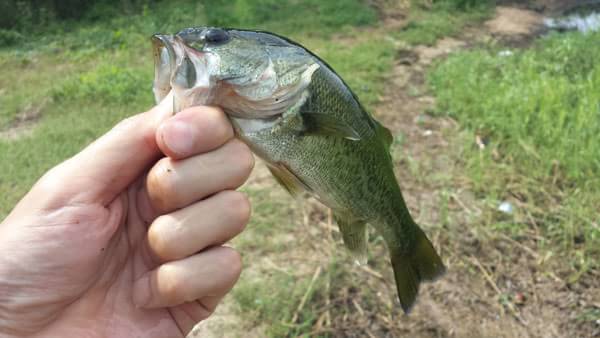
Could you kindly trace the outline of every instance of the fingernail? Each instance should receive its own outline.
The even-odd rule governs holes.
[[[175,120],[166,123],[162,129],[162,134],[165,144],[170,150],[179,155],[187,155],[192,152],[195,141],[195,131],[190,126],[190,125],[182,121]]]
[[[136,281],[133,287],[133,302],[135,306],[139,308],[147,306],[150,303],[151,297],[150,279],[147,277],[143,277],[140,280]]]

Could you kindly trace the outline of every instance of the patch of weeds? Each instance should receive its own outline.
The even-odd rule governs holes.
[[[289,268],[290,273],[271,269],[261,271],[260,279],[252,279],[248,276],[243,275],[239,283],[233,290],[233,297],[238,303],[241,314],[247,319],[249,327],[266,325],[266,336],[271,337],[283,337],[316,336],[315,327],[326,311],[332,316],[329,330],[319,333],[319,337],[329,337],[329,332],[344,332],[345,328],[357,323],[361,324],[356,330],[357,334],[364,333],[362,327],[369,328],[363,320],[380,311],[391,311],[381,303],[380,298],[375,294],[382,291],[365,282],[369,279],[360,271],[356,272],[351,263],[344,264],[331,257],[329,261],[325,260],[320,268],[315,268],[302,272],[295,268]],[[371,313],[357,313],[357,306],[361,305],[366,309],[376,309]]]
[[[501,54],[496,48],[482,49],[455,54],[439,64],[430,74],[428,80],[437,97],[437,111],[455,118],[472,133],[471,140],[477,135],[486,140],[485,149],[481,150],[474,145],[468,149],[464,160],[476,194],[494,205],[508,198],[518,202],[517,208],[522,215],[512,219],[512,226],[523,229],[534,228],[548,238],[548,243],[539,243],[569,258],[576,276],[583,271],[599,266],[596,258],[600,253],[597,206],[600,196],[596,188],[600,181],[595,173],[600,172],[600,103],[600,66],[591,61],[600,57],[599,33],[585,35],[575,33],[549,36],[529,50],[514,51],[512,55]],[[506,220],[499,222],[499,215],[493,215],[487,220],[488,224],[507,226]]]
[[[71,73],[71,70],[77,66],[73,64],[66,65],[61,67],[56,65],[57,59],[51,56],[42,60],[32,53],[15,51],[11,53],[0,53],[0,67],[4,70],[0,79],[0,128],[5,127],[16,119],[32,107],[40,106],[41,102],[47,101],[49,96],[49,92],[54,85],[60,82]]]
[[[309,307],[302,309],[296,313],[300,303],[306,293],[307,303],[318,293],[320,285],[311,284],[312,276],[308,275],[301,277],[277,271],[262,274],[260,280],[250,281],[242,281],[234,288],[233,295],[238,303],[243,314],[251,316],[254,324],[269,323],[267,334],[271,337],[294,336],[310,330],[316,318]],[[295,314],[297,320],[292,323]]]
[[[254,187],[246,187],[242,190],[247,193],[252,203],[253,210],[251,219],[245,230],[234,242],[238,248],[258,254],[280,250],[285,250],[288,241],[284,239],[285,235],[290,233],[294,226],[291,207],[297,202],[278,185],[269,184],[266,188],[262,189]]]
[[[27,39],[16,40],[12,35],[8,36],[18,49],[29,50],[34,49],[48,52],[69,50],[74,51],[100,51],[117,48],[147,45],[149,37],[156,32],[174,33],[186,27],[215,26],[268,30],[283,34],[297,36],[306,33],[316,37],[324,38],[340,31],[346,27],[372,24],[376,22],[377,17],[375,9],[358,0],[348,0],[329,2],[315,0],[282,2],[274,0],[245,0],[227,1],[219,0],[202,3],[193,1],[178,0],[174,1],[156,1],[132,8],[127,15],[120,15],[113,10],[104,10],[101,3],[86,17],[89,21],[54,21],[40,29],[30,31]]]
[[[20,40],[24,38],[23,35],[16,31],[12,30],[2,29],[0,27],[0,48],[10,46],[15,44]]]
[[[580,322],[591,322],[600,325],[600,309],[598,308],[588,308],[590,309],[583,310],[581,314],[577,317],[577,321]]]
[[[436,69],[429,78],[432,87],[436,92],[439,109],[460,120],[466,126],[484,133],[497,143],[501,150],[511,153],[521,161],[542,166],[536,171],[545,176],[552,175],[557,167],[574,180],[586,180],[600,169],[600,149],[596,146],[600,141],[600,84],[600,66],[590,61],[600,55],[600,45],[594,43],[600,37],[599,33],[586,35],[574,34],[546,39],[535,48],[527,51],[516,51],[514,55],[506,57],[499,55],[496,50],[481,50],[454,55]]]
[[[377,17],[375,9],[366,5],[361,1],[351,0],[331,1],[309,0],[300,1],[296,0],[283,2],[276,0],[217,0],[206,6],[208,22],[212,25],[218,26],[268,30],[285,34],[296,34],[307,30],[316,35],[323,36],[337,32],[345,26],[358,26],[374,23]]]
[[[120,67],[106,64],[108,65],[102,65],[95,69],[86,73],[74,77],[57,88],[53,92],[53,98],[58,101],[69,100],[101,100],[107,102],[113,102],[124,103],[132,100],[149,92],[145,86],[140,86],[140,83],[148,83],[148,78],[141,73],[133,69]]]
[[[479,22],[489,17],[493,9],[491,1],[471,1],[443,0],[441,1],[413,1],[407,24],[402,30],[396,33],[397,37],[412,45],[422,44],[427,45],[431,45],[435,44],[437,40],[446,36],[453,36],[460,32],[467,24]]]

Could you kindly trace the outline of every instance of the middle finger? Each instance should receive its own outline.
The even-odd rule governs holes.
[[[254,165],[254,158],[248,147],[237,139],[232,139],[216,150],[181,160],[175,160],[167,157],[158,161],[148,174],[146,184],[146,189],[152,208],[159,214],[167,213],[184,207],[222,190],[235,189],[244,183],[248,177]]]

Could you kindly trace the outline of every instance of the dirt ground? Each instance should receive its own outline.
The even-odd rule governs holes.
[[[376,313],[364,313],[352,330],[337,329],[333,335],[343,337],[384,337],[409,336],[415,338],[454,337],[537,337],[600,337],[600,323],[582,322],[577,319],[582,309],[595,308],[600,310],[600,274],[585,274],[577,284],[570,284],[560,275],[561,267],[548,269],[548,257],[540,257],[534,239],[526,238],[519,240],[487,232],[483,229],[469,226],[485,209],[461,180],[459,159],[463,148],[467,145],[456,122],[448,118],[438,118],[425,114],[435,103],[425,87],[424,72],[433,60],[444,57],[455,50],[468,48],[480,41],[491,39],[522,45],[539,33],[542,21],[541,11],[554,11],[573,2],[555,1],[535,1],[524,7],[521,3],[497,7],[496,16],[479,27],[470,27],[458,38],[445,38],[432,47],[421,46],[398,50],[395,67],[389,77],[387,90],[373,114],[396,135],[403,135],[401,151],[394,155],[397,161],[397,173],[405,198],[418,223],[422,224],[447,265],[449,271],[442,279],[422,287],[418,303],[409,317],[396,312],[383,318]],[[229,297],[210,319],[200,324],[191,337],[261,337],[265,334],[260,326],[248,330],[234,313],[234,301]],[[395,293],[378,275],[364,277],[365,271],[359,271],[368,284],[382,291],[382,299],[391,299]],[[264,167],[260,163],[248,184],[275,184]],[[277,257],[275,264],[294,258],[300,253],[291,248],[287,257]],[[439,209],[440,199],[447,199],[448,207],[443,216]],[[401,24],[401,15],[384,21],[394,26]],[[264,268],[257,262],[247,268],[258,273]],[[326,230],[320,229],[312,239],[326,237]],[[322,210],[314,205],[317,214],[316,223],[323,219]],[[341,250],[339,242],[326,244]],[[477,147],[476,140],[471,140],[472,147]],[[385,312],[385,306],[376,310]],[[358,304],[357,311],[363,312]]]
[[[469,227],[469,215],[481,213],[481,208],[467,190],[450,191],[452,223],[447,230],[434,235],[449,263],[449,272],[445,277],[425,289],[411,323],[411,337],[600,337],[600,324],[586,328],[579,326],[575,317],[580,307],[592,304],[597,308],[600,304],[600,287],[591,275],[586,285],[596,284],[579,293],[554,273],[544,274],[541,266],[543,259],[536,252],[535,244],[526,240],[517,242],[507,237],[496,237],[490,234],[474,233]],[[418,47],[404,53],[412,56],[413,62],[401,60],[394,70],[396,80],[392,82],[384,101],[375,114],[388,125],[406,136],[406,155],[415,162],[422,163],[423,177],[434,176],[445,170],[448,176],[454,169],[449,154],[460,154],[460,145],[449,143],[459,131],[455,122],[446,118],[432,118],[423,113],[434,104],[434,99],[426,95],[414,97],[407,94],[410,87],[423,87],[423,70],[435,59],[462,48],[467,48],[478,40],[493,38],[512,45],[516,42],[529,41],[541,32],[543,16],[539,12],[520,7],[497,7],[496,16],[480,27],[467,29],[462,37],[457,39],[445,38],[433,47]],[[400,169],[398,173],[404,193],[412,210],[434,210],[439,200],[439,192],[434,181],[427,180],[416,182],[410,177],[410,171]],[[435,215],[429,215],[427,220],[418,221],[427,224],[436,224],[441,220]],[[502,306],[498,299],[507,296]],[[476,147],[476,139],[471,143]]]

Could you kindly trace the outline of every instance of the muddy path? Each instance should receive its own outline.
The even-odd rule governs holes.
[[[435,60],[455,51],[471,47],[482,41],[493,39],[512,46],[525,46],[538,34],[543,15],[529,7],[509,5],[497,8],[495,17],[479,26],[467,28],[459,38],[443,38],[434,47],[418,46],[397,51],[395,65],[387,81],[388,87],[373,114],[391,129],[396,138],[393,149],[399,181],[411,212],[439,250],[448,268],[448,273],[440,280],[422,287],[419,300],[410,316],[404,316],[393,302],[395,295],[391,273],[384,260],[372,262],[366,267],[345,266],[349,271],[339,283],[361,283],[376,291],[371,303],[349,286],[332,287],[313,330],[313,335],[328,334],[337,337],[395,337],[406,336],[418,338],[449,337],[600,337],[600,323],[583,323],[578,319],[583,308],[600,308],[600,276],[590,273],[574,285],[566,282],[538,251],[533,237],[516,239],[476,226],[486,206],[469,191],[469,182],[462,172],[461,157],[465,147],[477,147],[477,140],[469,140],[456,121],[445,117],[434,117],[428,114],[435,103],[425,84],[425,72]],[[284,267],[295,261],[293,273],[297,276],[310,276],[327,268],[330,256],[342,249],[339,237],[330,226],[326,210],[316,203],[309,201],[292,211],[299,228],[296,234],[281,234],[281,240],[312,244],[292,246],[284,253],[280,252],[270,257],[252,257],[243,275],[259,275],[271,269]],[[255,323],[250,325],[236,313],[236,302],[229,296],[212,318],[199,325],[193,337],[265,337],[264,327]],[[247,185],[270,189],[277,198],[287,198],[260,162]],[[401,26],[402,15],[383,21],[395,27]],[[375,256],[386,254],[382,244],[371,248]],[[304,256],[307,250],[317,251],[308,259]],[[553,5],[559,1],[545,1],[546,6]],[[541,0],[535,6],[544,5]]]

